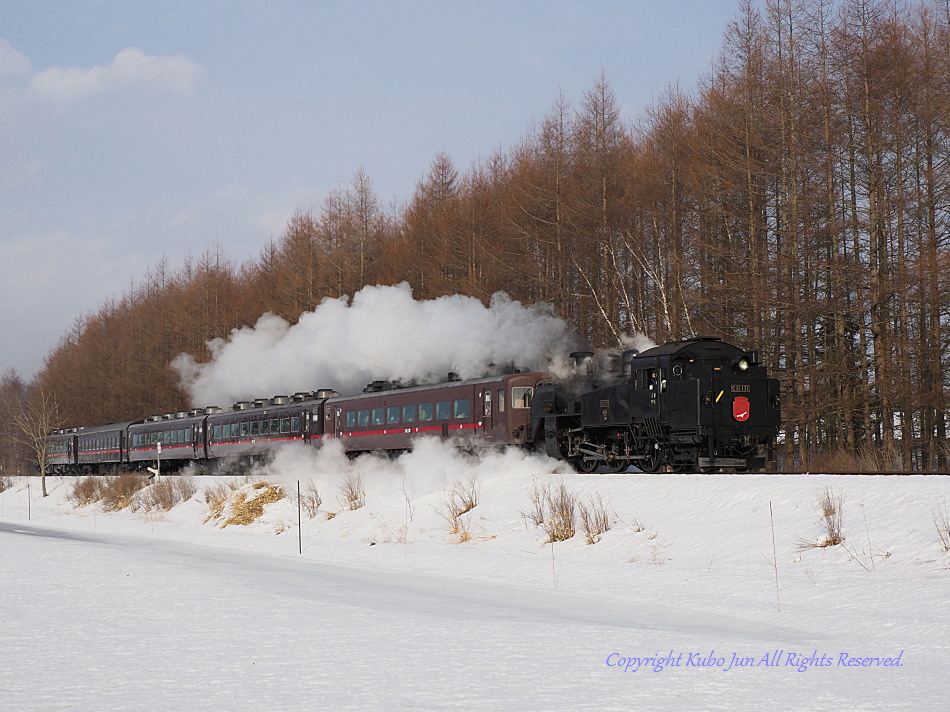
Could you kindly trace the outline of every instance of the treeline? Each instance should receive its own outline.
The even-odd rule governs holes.
[[[106,422],[177,409],[187,400],[168,365],[180,351],[207,358],[204,343],[271,311],[293,321],[324,298],[353,293],[365,284],[409,282],[419,299],[460,292],[486,299],[499,289],[524,302],[547,301],[596,345],[615,345],[623,333],[642,332],[658,342],[694,334],[715,335],[755,349],[783,382],[784,466],[937,469],[947,468],[947,376],[950,186],[950,0],[768,0],[764,6],[743,1],[712,71],[691,93],[670,89],[632,125],[626,123],[606,77],[598,79],[576,107],[561,96],[518,145],[463,169],[439,153],[403,209],[386,212],[363,171],[314,211],[298,213],[256,260],[236,267],[218,247],[174,270],[161,263],[123,297],[78,322],[48,358],[38,381],[57,394],[67,423]]]

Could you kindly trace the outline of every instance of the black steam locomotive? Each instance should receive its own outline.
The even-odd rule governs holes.
[[[650,473],[666,465],[677,471],[732,469],[740,471],[760,470],[774,455],[773,449],[780,422],[779,381],[768,377],[755,351],[745,351],[714,338],[695,338],[667,344],[639,353],[633,350],[605,357],[595,364],[592,353],[575,353],[576,375],[573,379],[552,381],[539,385],[532,401],[532,442],[550,456],[570,460],[581,472],[591,472],[602,466],[619,473],[632,465]]]
[[[215,406],[155,416],[134,422],[59,430],[49,435],[49,468],[53,473],[105,473],[147,468],[161,459],[163,472],[194,466],[200,473],[243,466],[268,457],[279,446],[294,441],[313,446],[336,439],[349,454],[374,451],[399,452],[411,449],[419,436],[459,440],[472,447],[511,446],[544,452],[553,457],[570,461],[583,473],[604,467],[617,473],[633,466],[649,472],[670,465],[674,470],[761,469],[771,456],[780,416],[778,382],[767,377],[754,352],[747,352],[714,339],[691,339],[640,352],[630,351],[607,357],[598,365],[589,352],[575,354],[575,374],[562,380],[540,372],[516,372],[468,380],[450,377],[447,383],[406,387],[386,381],[374,381],[361,394],[343,395],[331,389],[236,403],[228,411]]]

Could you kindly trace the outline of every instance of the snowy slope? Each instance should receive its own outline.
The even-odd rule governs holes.
[[[744,710],[948,710],[944,669],[950,647],[950,553],[943,551],[933,518],[950,501],[950,479],[939,477],[794,476],[582,475],[558,471],[558,463],[508,452],[476,463],[433,445],[395,462],[364,458],[353,464],[333,453],[283,452],[266,478],[295,494],[298,480],[316,482],[324,498],[320,513],[297,528],[297,507],[290,497],[268,505],[253,525],[220,527],[209,515],[202,492],[223,478],[195,478],[199,493],[168,512],[104,512],[97,505],[77,509],[67,497],[72,479],[50,480],[51,497],[41,499],[34,479],[28,516],[26,479],[0,495],[0,552],[4,566],[0,611],[2,709],[299,709],[316,704],[328,709],[547,710],[551,709]],[[583,535],[552,545],[528,517],[537,488],[562,483],[583,500],[595,494],[605,502],[614,525],[592,546]],[[473,477],[480,487],[479,504],[466,517],[471,539],[461,544],[438,512],[454,482]],[[806,547],[822,537],[817,495],[827,488],[842,496],[844,546]],[[348,512],[336,501],[342,474],[360,473],[367,492],[365,507]],[[778,606],[772,548],[773,520],[781,611]]]

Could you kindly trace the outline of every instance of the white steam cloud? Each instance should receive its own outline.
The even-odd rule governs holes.
[[[255,472],[260,477],[280,481],[288,492],[293,491],[297,480],[317,483],[324,497],[327,509],[337,509],[336,501],[341,483],[346,476],[360,476],[368,495],[388,497],[401,494],[413,499],[444,491],[455,482],[470,480],[484,483],[499,479],[571,472],[570,466],[563,461],[551,459],[545,455],[518,449],[484,451],[477,457],[459,450],[450,443],[435,437],[422,437],[416,443],[413,450],[395,458],[366,453],[352,460],[347,456],[339,440],[329,440],[315,448],[295,443],[279,448],[271,461]]]
[[[419,301],[413,298],[411,288],[405,283],[395,286],[367,286],[350,298],[326,299],[314,311],[303,314],[295,326],[268,312],[252,327],[233,330],[228,340],[218,339],[208,343],[213,359],[201,364],[185,353],[178,356],[172,364],[190,393],[194,406],[227,405],[238,400],[332,387],[345,394],[358,393],[370,380],[440,381],[452,370],[464,379],[484,375],[489,364],[515,366],[522,369],[564,372],[571,351],[578,347],[578,338],[547,304],[526,306],[502,293],[496,293],[487,307],[475,298],[457,295]]]

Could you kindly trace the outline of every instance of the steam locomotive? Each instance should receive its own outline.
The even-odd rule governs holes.
[[[697,338],[664,345],[639,353],[633,350],[595,360],[591,352],[574,353],[574,374],[564,379],[540,372],[513,372],[462,381],[450,373],[446,383],[418,386],[375,380],[360,394],[346,396],[329,389],[236,403],[228,411],[216,406],[154,416],[140,421],[57,430],[49,435],[49,472],[69,474],[93,474],[144,469],[160,461],[162,472],[191,466],[203,473],[221,465],[240,466],[266,458],[281,444],[297,441],[314,446],[335,438],[351,454],[374,451],[400,452],[411,449],[417,437],[431,436],[461,441],[473,447],[516,446],[570,461],[581,472],[622,471],[634,466],[646,472],[669,466],[677,471],[729,469],[758,470],[772,457],[780,419],[779,382],[768,377],[756,354],[711,338]]]
[[[659,346],[640,353],[633,350],[605,357],[596,365],[590,352],[575,353],[575,378],[540,384],[532,402],[532,443],[551,456],[570,460],[580,472],[591,472],[602,466],[617,473],[633,465],[648,473],[668,465],[675,471],[730,469],[741,471],[759,470],[774,457],[774,444],[780,423],[780,396],[778,380],[769,378],[755,351],[746,351],[713,338],[694,338]]]

